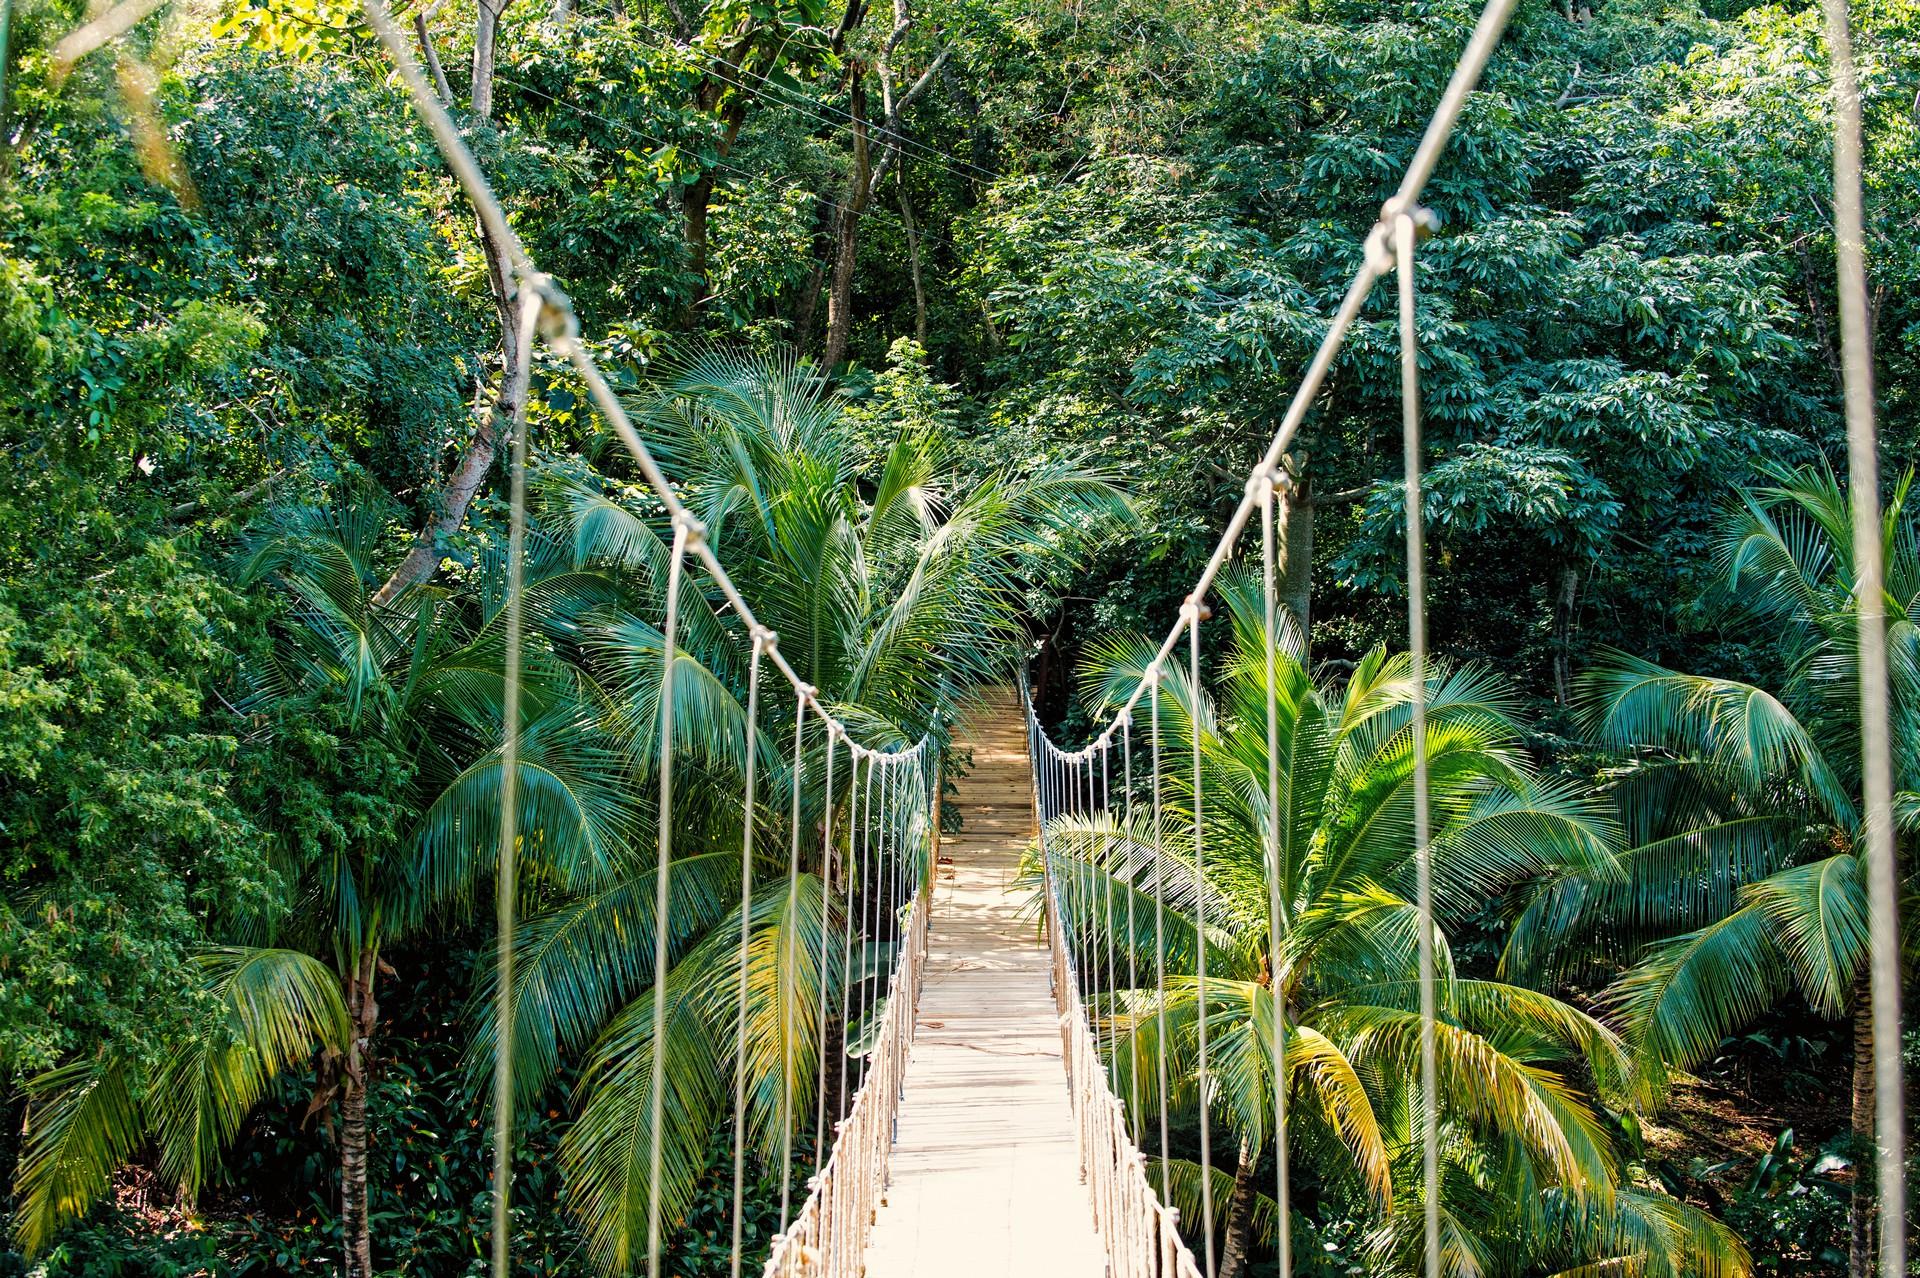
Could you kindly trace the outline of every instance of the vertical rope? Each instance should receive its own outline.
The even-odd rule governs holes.
[[[1100,843],[1102,871],[1098,879],[1101,892],[1101,908],[1104,919],[1102,926],[1105,954],[1105,991],[1107,1003],[1106,1041],[1110,1075],[1117,1060],[1117,1025],[1114,1015],[1116,989],[1112,898],[1113,874],[1111,866],[1112,836],[1103,832]],[[1102,736],[1100,748],[1100,766],[1101,816],[1103,823],[1110,824],[1112,819],[1109,738]]]
[[[879,876],[879,860],[874,802],[875,773],[880,761],[877,752],[869,756],[864,806],[863,846],[864,860],[862,887],[862,925],[863,935],[862,978],[859,1004],[863,1025],[870,1014],[877,997],[871,980],[866,970],[871,946],[879,941],[880,907],[878,886]],[[867,1061],[864,1055],[858,1059],[862,1083],[867,1073]],[[872,917],[870,926],[867,919],[870,908]]]
[[[829,986],[827,977],[831,934],[830,921],[834,811],[833,804],[835,766],[834,758],[837,734],[830,721],[827,727],[821,873],[822,891],[822,926],[818,966],[819,978],[818,1049],[815,1148],[815,1173],[823,1168],[826,1155],[825,1129]]]
[[[745,1123],[747,1076],[746,1046],[749,990],[749,956],[752,928],[753,846],[761,663],[768,634],[756,629],[752,639],[744,745],[744,780],[741,869],[740,931],[738,945],[738,1009],[736,1017],[732,1229],[730,1268],[731,1278],[741,1278],[744,1213]]]
[[[1283,905],[1283,892],[1290,900],[1289,867],[1282,859],[1290,852],[1283,834],[1290,835],[1290,813],[1283,815],[1280,796],[1277,685],[1277,561],[1274,510],[1275,484],[1269,472],[1258,476],[1263,545],[1262,575],[1265,633],[1264,639],[1269,845],[1269,970],[1273,1015],[1272,1043],[1276,1160],[1276,1246],[1279,1278],[1291,1278],[1289,1143],[1287,1126],[1286,1001],[1283,937],[1288,921]]]
[[[1845,0],[1824,0],[1824,14],[1832,67],[1835,110],[1834,177],[1835,242],[1853,530],[1861,721],[1862,773],[1870,935],[1870,1013],[1873,1032],[1880,1278],[1903,1278],[1907,1271],[1904,1137],[1897,868],[1892,806],[1893,783],[1890,750],[1891,701],[1885,628],[1885,573],[1874,410],[1873,369],[1865,260],[1861,102]]]
[[[845,888],[843,908],[843,942],[840,984],[840,1020],[842,1027],[843,1043],[839,1058],[839,1082],[836,1119],[843,1123],[847,1115],[848,1058],[846,1036],[851,1024],[849,1016],[855,880],[857,875],[865,888],[864,870],[858,859],[857,837],[861,816],[859,778],[862,750],[850,746],[851,754],[848,800],[849,812],[846,855],[841,866]]]
[[[1132,1009],[1137,1007],[1138,994],[1136,899],[1133,847],[1133,796],[1131,774],[1131,712],[1123,712],[1121,719],[1123,748],[1123,795],[1124,813],[1122,823],[1128,843],[1127,938],[1126,942],[1130,1046],[1128,1057],[1128,1081],[1130,1122],[1137,1141],[1141,1120],[1141,1100],[1139,1087],[1137,1039],[1132,1030]]]
[[[1199,1125],[1201,1165],[1201,1188],[1206,1278],[1215,1278],[1215,1214],[1212,1183],[1208,1041],[1206,906],[1203,824],[1203,777],[1201,731],[1201,675],[1200,642],[1201,603],[1196,597],[1186,605],[1190,618],[1189,640],[1192,762],[1193,768],[1193,857],[1196,893],[1197,955],[1196,969]]]
[[[1161,669],[1157,661],[1148,670],[1151,726],[1151,759],[1152,773],[1151,796],[1154,858],[1154,907],[1156,1018],[1156,1062],[1159,1103],[1159,1150],[1162,1190],[1167,1189],[1169,1132],[1168,1099],[1169,1078],[1166,1054],[1164,894],[1164,869],[1165,863],[1162,788],[1162,761],[1160,711]]]
[[[663,1096],[665,1087],[665,1059],[664,1040],[669,953],[670,884],[672,849],[672,754],[674,727],[674,674],[677,661],[677,635],[679,599],[689,532],[686,522],[676,518],[667,584],[659,704],[660,734],[657,861],[654,921],[655,933],[652,1046],[649,1109],[648,1278],[659,1278],[661,1265]]]
[[[801,818],[804,771],[804,725],[808,690],[802,690],[796,701],[791,777],[790,854],[781,982],[790,986],[796,980],[794,952],[800,867]],[[797,1027],[794,1023],[794,998],[783,998],[782,1015],[781,1109],[782,1155],[780,1173],[780,1230],[785,1233],[790,1217],[793,1119],[794,1047]]]
[[[496,1053],[493,1094],[493,1158],[492,1263],[495,1278],[507,1278],[510,1259],[510,1206],[513,1132],[514,946],[517,906],[518,771],[521,737],[520,708],[526,525],[526,395],[520,396],[511,421],[510,510],[507,587],[504,610],[505,646],[503,664],[501,817],[496,875]],[[519,294],[519,343],[516,353],[517,369],[504,371],[508,380],[523,380],[530,362],[540,307],[538,296],[523,286]],[[0,25],[0,83],[4,76],[4,27]]]
[[[1414,834],[1419,921],[1420,1055],[1421,1073],[1425,1278],[1440,1278],[1441,1264],[1439,1226],[1440,1196],[1436,1043],[1435,948],[1430,837],[1430,802],[1427,730],[1427,645],[1421,467],[1421,429],[1414,269],[1415,218],[1403,210],[1392,219],[1398,277],[1405,482],[1409,644],[1414,775]]]

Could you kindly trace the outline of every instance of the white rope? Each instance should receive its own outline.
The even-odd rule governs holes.
[[[1423,507],[1421,487],[1421,429],[1415,287],[1415,214],[1403,210],[1395,215],[1393,225],[1398,282],[1402,385],[1412,742],[1414,761],[1414,833],[1419,921],[1418,970],[1421,1025],[1420,1044],[1425,1278],[1441,1278],[1439,1151],[1436,1045],[1435,946],[1430,835],[1430,797],[1427,729],[1427,640],[1425,588]]]
[[[1169,1124],[1167,1101],[1169,1082],[1166,1052],[1165,985],[1164,884],[1165,855],[1162,798],[1162,760],[1160,714],[1160,671],[1157,662],[1148,672],[1151,706],[1152,812],[1154,857],[1154,905],[1157,1078],[1159,1102],[1159,1149],[1162,1185],[1167,1184],[1168,1166]]]
[[[800,865],[801,811],[804,774],[804,725],[807,703],[805,698],[796,699],[791,776],[790,858],[788,872],[788,892],[783,930],[783,982],[795,982],[795,943]],[[782,1156],[779,1217],[781,1232],[786,1232],[790,1217],[792,1146],[793,1062],[797,1026],[793,1022],[793,999],[783,1000],[780,1073]]]
[[[517,907],[518,772],[521,737],[520,710],[526,527],[526,394],[517,399],[511,423],[510,510],[507,587],[504,610],[505,650],[503,661],[501,817],[496,875],[496,1049],[493,1096],[493,1160],[492,1261],[496,1275],[505,1275],[510,1258],[510,1207],[514,1118],[512,1030],[515,1022],[514,947]],[[517,296],[519,332],[515,369],[502,370],[505,377],[524,386],[539,314],[538,298],[524,290]]]
[[[1197,593],[1187,604],[1190,670],[1191,724],[1193,779],[1193,858],[1196,898],[1197,1079],[1205,1271],[1208,1278],[1215,1274],[1215,1214],[1212,1183],[1209,1064],[1206,918],[1207,914],[1203,826],[1203,763],[1202,759],[1200,629],[1204,609]]]
[[[839,1054],[839,1079],[836,1102],[836,1126],[845,1121],[847,1104],[848,1058],[846,1037],[852,1023],[849,1017],[849,1007],[854,925],[854,886],[857,876],[864,887],[864,871],[860,863],[857,842],[861,814],[860,769],[863,754],[856,750],[851,755],[848,797],[849,813],[846,854],[842,866],[844,885],[841,974],[839,1011],[842,1036],[842,1049]]]
[[[887,1182],[900,1089],[915,1028],[918,991],[923,980],[929,899],[923,883],[897,932],[897,952],[888,978],[889,1001],[866,1057],[867,1069],[822,1170],[812,1179],[808,1196],[775,1241],[764,1272],[767,1278],[862,1278],[865,1239]],[[926,739],[910,750],[883,756],[868,753],[869,767],[880,766],[882,795],[888,791],[887,777],[920,762]],[[884,813],[892,804],[883,796],[877,833],[885,824]],[[925,795],[908,791],[917,801]]]
[[[741,1278],[743,1230],[747,1065],[747,1023],[749,992],[749,956],[752,927],[753,848],[761,659],[765,650],[767,633],[756,629],[752,638],[744,744],[745,751],[741,867],[740,931],[738,946],[738,1010],[736,1019],[732,1228],[730,1267],[731,1278]]]
[[[1414,208],[1451,135],[1466,99],[1478,82],[1517,4],[1517,0],[1488,0],[1396,193],[1384,206],[1381,220],[1370,233],[1366,252],[1301,379],[1278,428],[1249,478],[1277,474],[1284,454],[1296,436],[1372,286],[1392,267],[1392,252],[1384,243],[1396,211]],[[1256,508],[1256,493],[1249,485],[1188,595],[1189,599],[1205,599],[1218,574],[1232,556]],[[1163,640],[1149,670],[1168,660],[1187,625],[1184,610]],[[1130,712],[1147,693],[1148,680],[1143,676],[1134,686],[1119,711]],[[1100,735],[1110,738],[1119,720],[1117,713]]]
[[[1102,872],[1098,878],[1101,894],[1105,956],[1105,1000],[1109,1070],[1117,1069],[1118,1028],[1115,997],[1117,992],[1112,897],[1115,876],[1112,866],[1113,835],[1102,833]],[[1104,742],[1100,750],[1101,812],[1104,826],[1110,827],[1113,814],[1110,771],[1110,748]]]
[[[1865,262],[1861,106],[1846,0],[1824,0],[1825,26],[1832,64],[1835,109],[1834,225],[1853,532],[1861,721],[1862,778],[1870,941],[1869,997],[1872,1028],[1880,1278],[1903,1278],[1907,1274],[1904,1091],[1900,1010],[1901,962],[1891,749],[1891,705],[1885,625],[1885,573],[1873,385],[1873,360]]]
[[[819,1055],[816,1072],[817,1088],[815,1142],[815,1169],[817,1175],[824,1167],[825,1153],[826,1078],[827,1072],[825,1053],[828,1040],[829,960],[834,813],[833,800],[834,791],[836,735],[829,726],[826,745],[824,807],[822,822],[822,924],[818,966],[820,990],[817,1032]]]
[[[1111,1089],[1087,1004],[1081,996],[1076,952],[1069,944],[1064,918],[1072,883],[1062,885],[1058,868],[1077,859],[1056,848],[1053,827],[1056,817],[1085,815],[1071,800],[1082,766],[1091,756],[1090,748],[1068,754],[1052,744],[1038,723],[1028,699],[1026,704],[1032,781],[1045,879],[1043,901],[1051,954],[1051,982],[1058,1007],[1080,1160],[1088,1183],[1095,1226],[1103,1238],[1110,1274],[1154,1278],[1204,1278],[1181,1234],[1179,1212],[1164,1204],[1146,1173],[1146,1161],[1130,1134],[1125,1106]]]
[[[1134,867],[1137,863],[1133,841],[1132,739],[1129,724],[1123,724],[1123,793],[1124,811],[1122,821],[1128,843],[1127,920],[1127,985],[1129,993],[1129,1025],[1131,1033],[1138,992],[1136,903],[1137,889]],[[1134,1139],[1138,1143],[1141,1114],[1137,1051],[1130,1050],[1127,1057],[1129,1118],[1133,1125]]]
[[[659,705],[660,733],[658,771],[657,861],[654,924],[655,936],[652,1047],[649,1105],[649,1160],[648,1227],[649,1278],[659,1278],[662,1216],[661,1202],[663,1110],[666,1073],[664,1043],[670,931],[669,918],[672,847],[672,760],[674,725],[673,699],[679,599],[689,528],[676,519],[667,583]]]
[[[1279,1278],[1291,1278],[1290,1184],[1286,1047],[1286,958],[1283,942],[1291,906],[1288,866],[1283,859],[1289,853],[1290,811],[1283,817],[1280,792],[1277,675],[1277,636],[1278,628],[1276,538],[1274,515],[1275,483],[1270,476],[1261,476],[1257,482],[1261,515],[1263,550],[1262,580],[1265,630],[1264,640],[1269,844],[1269,973],[1273,1012],[1272,1044],[1276,1159],[1276,1247]]]

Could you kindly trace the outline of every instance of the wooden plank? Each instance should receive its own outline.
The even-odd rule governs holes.
[[[918,1028],[904,1087],[890,1187],[866,1251],[869,1278],[1095,1278],[1106,1270],[1079,1164],[1056,1015],[1048,984],[1049,958],[1014,880],[1021,852],[1033,836],[1024,728],[1017,696],[1008,688],[991,691],[967,725],[975,766],[954,800],[966,818],[963,832],[942,845],[955,864],[939,881]]]

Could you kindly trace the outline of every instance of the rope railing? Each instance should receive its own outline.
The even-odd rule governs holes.
[[[864,1272],[865,1242],[887,1188],[902,1085],[917,1022],[930,914],[937,775],[918,757],[924,742],[911,751],[884,757],[891,775],[897,762],[917,765],[898,769],[894,783],[907,787],[906,820],[891,831],[895,864],[878,878],[886,897],[882,908],[898,921],[899,948],[890,974],[886,1009],[866,1061],[866,1071],[845,1117],[835,1123],[832,1151],[809,1182],[809,1194],[775,1242],[764,1270],[764,1278],[856,1278]],[[898,895],[908,896],[904,922],[900,922]],[[883,837],[874,866],[883,865],[887,850]]]
[[[1092,743],[1069,753],[1050,742],[1026,700],[1054,979],[1083,1171],[1113,1274],[1212,1278],[1215,1238],[1210,1149],[1204,795],[1199,720],[1192,723],[1191,856],[1202,938],[1195,948],[1202,1267],[1180,1234],[1178,1214],[1155,1193],[1128,1109],[1110,1086],[1107,1062],[1119,1055],[1116,1014],[1101,1027],[1088,1012],[1082,982],[1114,1001],[1118,983],[1109,897],[1104,954],[1079,955],[1085,876],[1063,884],[1052,825],[1062,814],[1110,810],[1113,747],[1123,751],[1122,805],[1132,835],[1131,724],[1144,698],[1151,709],[1153,851],[1163,844],[1159,695],[1184,637],[1195,702],[1201,691],[1201,630],[1209,594],[1257,514],[1262,532],[1269,674],[1276,658],[1274,499],[1292,482],[1283,461],[1375,283],[1398,272],[1416,818],[1409,852],[1419,875],[1420,1086],[1425,1274],[1440,1275],[1433,909],[1428,844],[1424,715],[1426,662],[1415,247],[1435,221],[1419,200],[1518,2],[1488,0],[1400,183],[1366,236],[1359,265],[1221,536],[1153,656]],[[864,1240],[885,1187],[902,1075],[914,1025],[926,936],[931,860],[920,817],[937,802],[938,774],[927,780],[928,743],[890,754],[860,744],[782,654],[644,442],[584,342],[567,296],[533,264],[447,110],[423,76],[382,0],[362,0],[365,13],[514,282],[520,343],[510,375],[524,374],[535,332],[569,363],[663,507],[673,535],[662,649],[657,914],[664,919],[673,846],[672,692],[679,583],[690,559],[702,568],[753,644],[755,707],[759,661],[770,660],[795,694],[790,897],[799,874],[806,717],[818,718],[828,746],[825,785],[832,786],[834,745],[846,746],[852,779],[866,763],[868,789],[845,792],[866,818],[848,823],[842,926],[851,929],[853,875],[863,877],[861,943],[867,943],[865,907],[880,882],[873,940],[886,930],[898,941],[884,1013],[850,1110],[834,1124],[838,1136],[791,1220],[783,1179],[781,1225],[768,1274],[862,1274]],[[1835,202],[1852,498],[1856,506],[1863,744],[1872,911],[1872,981],[1880,1197],[1882,1278],[1897,1278],[1904,1266],[1898,946],[1880,539],[1860,201],[1859,114],[1843,0],[1825,0],[1836,68]],[[509,1272],[508,1198],[511,1182],[513,855],[518,813],[510,795],[503,807],[498,885],[501,1050],[496,1061],[493,1269],[502,1278]],[[512,535],[504,759],[518,753],[517,667],[525,526],[525,421],[512,420]],[[656,959],[647,1273],[661,1275],[660,1167],[665,948]],[[1275,1086],[1279,1275],[1289,1278],[1286,1085]],[[1271,972],[1280,980],[1285,917],[1277,831],[1270,834]],[[1163,865],[1154,872],[1155,986],[1165,992]],[[825,1139],[826,999],[818,1008],[820,1090],[812,1101],[817,1143]],[[1158,1066],[1162,1187],[1168,1185],[1164,996]],[[793,1124],[804,1114],[789,1084],[782,1092],[784,1176],[790,1173]],[[740,1272],[743,1150],[735,1146],[734,1273]],[[820,873],[831,916],[834,815],[828,807]],[[1283,997],[1273,998],[1273,1054],[1283,1073],[1287,1030]],[[1274,680],[1268,677],[1267,733],[1274,736]],[[1138,1095],[1138,1062],[1128,1063],[1127,1091]],[[755,710],[749,710],[747,758],[754,756]],[[743,858],[743,899],[752,889],[752,863]],[[1269,761],[1268,808],[1275,808],[1277,779]],[[851,965],[851,930],[842,942],[842,972]],[[752,771],[744,809],[751,843]],[[1142,977],[1129,951],[1128,984]]]
[[[602,419],[619,439],[666,514],[672,530],[662,647],[659,738],[656,918],[667,916],[673,849],[674,676],[680,584],[690,561],[698,563],[744,630],[752,650],[744,793],[745,847],[750,850],[760,665],[767,660],[787,682],[795,698],[788,915],[792,917],[800,871],[801,819],[807,717],[818,719],[830,761],[834,745],[844,745],[854,769],[864,758],[886,783],[905,769],[920,777],[917,794],[938,788],[924,777],[930,735],[908,750],[887,752],[862,744],[780,651],[777,634],[761,622],[709,543],[705,525],[690,510],[651,453],[580,334],[570,299],[533,262],[448,110],[426,80],[383,0],[362,0],[362,8],[441,155],[474,208],[484,238],[500,256],[512,278],[519,343],[509,375],[524,377],[536,335],[572,366]],[[793,1130],[803,1111],[789,1083],[782,1088],[781,1272],[801,1273],[823,1238],[837,1258],[851,1250],[845,1234],[833,1229],[833,1201],[850,1197],[844,1183],[857,1170],[862,1200],[878,1199],[871,1178],[883,1178],[905,1042],[913,1035],[913,1016],[888,1004],[888,1035],[870,1059],[861,1092],[867,1112],[860,1151],[821,1170],[801,1213],[813,1213],[805,1230],[788,1212]],[[496,893],[498,984],[494,1013],[502,1030],[495,1065],[491,1270],[500,1278],[511,1272],[512,1101],[513,943],[516,919],[514,860],[519,812],[511,797],[503,805]],[[524,394],[506,431],[511,448],[511,542],[507,610],[507,690],[502,755],[516,758],[521,728],[517,705],[526,510]],[[664,1044],[668,927],[657,928],[653,999],[652,1076],[649,1095],[649,1184],[646,1244],[648,1278],[661,1276],[664,1229],[661,1194],[665,1080]],[[900,799],[896,786],[893,800],[880,804],[881,838],[873,868],[883,873],[897,935],[925,937],[925,910],[899,914],[929,878],[930,860],[917,856],[911,881],[903,863],[904,831],[885,828]],[[744,1251],[745,1153],[741,1138],[745,1092],[736,1082],[732,1272],[739,1275]],[[753,865],[743,851],[740,962],[744,992]],[[817,1126],[824,1126],[826,1006],[823,996],[817,1028],[822,1049],[814,1108]],[[897,960],[891,992],[909,988],[917,1001],[919,959]],[[821,878],[829,898],[834,812],[827,807]],[[874,1074],[891,1071],[888,1087],[874,1088]],[[781,956],[790,972],[798,955]]]
[[[1104,1049],[1098,1025],[1088,1013],[1081,991],[1082,970],[1076,944],[1068,940],[1067,920],[1081,918],[1083,903],[1064,900],[1051,829],[1057,817],[1077,809],[1108,805],[1111,798],[1102,785],[1086,785],[1074,759],[1053,744],[1042,729],[1023,684],[1022,693],[1043,869],[1043,915],[1049,944],[1051,985],[1058,1013],[1082,1177],[1088,1183],[1093,1222],[1107,1253],[1109,1278],[1204,1278],[1198,1262],[1182,1235],[1178,1210],[1164,1202],[1150,1180],[1146,1155],[1137,1145],[1132,1124],[1138,1117],[1111,1087],[1107,1063],[1117,1055],[1117,1036]]]
[[[1115,744],[1130,752],[1133,715],[1143,698],[1151,699],[1155,854],[1162,846],[1160,687],[1181,664],[1197,702],[1202,686],[1201,627],[1212,612],[1205,601],[1257,514],[1261,530],[1266,627],[1267,731],[1271,743],[1277,719],[1273,650],[1278,632],[1274,502],[1291,480],[1282,462],[1375,283],[1398,272],[1405,470],[1415,819],[1411,852],[1419,877],[1420,1092],[1425,1278],[1440,1276],[1437,1091],[1435,1063],[1435,929],[1429,865],[1425,723],[1426,671],[1424,557],[1419,461],[1421,438],[1414,279],[1416,242],[1437,224],[1419,199],[1518,2],[1491,0],[1482,12],[1402,179],[1364,240],[1362,259],[1265,452],[1246,479],[1243,495],[1150,662],[1093,739],[1078,751],[1063,751],[1048,739],[1027,699],[1051,925],[1061,913],[1048,824],[1063,811],[1107,808],[1101,773]],[[1086,1024],[1073,945],[1053,927],[1053,945],[1063,948],[1063,1048],[1074,1062],[1074,1098],[1084,1148],[1102,1151],[1088,1171],[1098,1214],[1134,1195],[1132,1149],[1125,1122],[1108,1118],[1109,1108],[1124,1113],[1101,1072],[1097,1090],[1085,1078],[1083,1050],[1100,1060],[1100,1031]],[[1203,936],[1195,951],[1200,1228],[1203,1269],[1182,1244],[1175,1261],[1205,1278],[1216,1273],[1207,979],[1205,829],[1201,722],[1191,715],[1191,858]],[[1291,1278],[1286,1086],[1274,1087],[1277,1152],[1276,1202],[1280,1278]],[[1285,971],[1281,942],[1284,918],[1277,822],[1269,822],[1270,971]],[[1162,870],[1156,869],[1156,995],[1165,1004]],[[1166,1138],[1165,1035],[1160,1032],[1158,1057],[1163,1186]],[[1275,997],[1271,1030],[1276,1060],[1285,1061],[1285,998]],[[1102,1226],[1115,1267],[1132,1256],[1125,1231]],[[1157,1197],[1134,1208],[1157,1227],[1177,1218]],[[1268,810],[1278,810],[1278,776],[1269,759]],[[1111,997],[1115,982],[1096,965],[1091,981]],[[1189,646],[1184,663],[1175,655],[1183,637]]]

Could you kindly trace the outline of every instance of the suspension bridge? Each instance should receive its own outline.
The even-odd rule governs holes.
[[[743,896],[751,898],[760,679],[769,666],[793,693],[789,884],[813,864],[839,930],[840,1006],[831,1009],[832,928],[817,955],[784,954],[783,963],[818,962],[820,1006],[783,1035],[821,1045],[810,1094],[786,1074],[779,1098],[781,1162],[794,1164],[796,1131],[814,1132],[816,1168],[799,1203],[783,1193],[766,1278],[1013,1274],[1213,1278],[1222,1267],[1209,1114],[1220,1094],[1209,1056],[1208,898],[1200,711],[1192,710],[1184,840],[1195,971],[1178,979],[1197,1012],[1198,1221],[1185,1221],[1168,1203],[1165,1026],[1154,1079],[1120,1032],[1136,1003],[1164,1008],[1174,979],[1165,969],[1168,841],[1161,786],[1180,752],[1161,724],[1162,690],[1203,688],[1201,632],[1230,561],[1257,562],[1264,623],[1266,812],[1280,812],[1275,501],[1288,479],[1282,464],[1348,334],[1381,279],[1395,277],[1403,406],[1409,654],[1405,735],[1410,757],[1406,847],[1417,907],[1417,1114],[1407,1122],[1418,1149],[1419,1251],[1427,1278],[1442,1274],[1436,997],[1416,276],[1418,243],[1437,228],[1420,199],[1516,5],[1489,0],[1393,195],[1357,248],[1358,266],[1240,500],[1166,636],[1088,743],[1070,750],[1053,743],[1019,688],[980,691],[966,727],[976,766],[959,795],[967,833],[949,844],[940,837],[943,769],[932,736],[905,750],[841,721],[781,653],[778,636],[759,622],[622,407],[555,283],[536,268],[382,0],[362,0],[366,15],[517,285],[521,382],[537,336],[571,366],[673,526],[661,652],[677,651],[681,582],[699,571],[752,636],[745,743]],[[1859,107],[1844,0],[1826,0],[1836,122],[1834,205],[1854,526],[1871,934],[1880,1211],[1892,1222],[1906,1218],[1884,583],[1863,258]],[[512,427],[512,533],[506,617],[505,775],[517,753],[526,437],[523,397]],[[668,930],[657,932],[650,1128],[645,1272],[660,1278],[668,1221],[660,1197]],[[496,1060],[493,1274],[511,1274],[512,1060],[506,1050]],[[674,667],[661,662],[657,917],[667,916],[674,848]],[[506,794],[500,846],[500,1024],[512,1023],[514,794]],[[1290,1275],[1287,1085],[1271,1087],[1277,1169],[1272,1191],[1279,1275]],[[1091,890],[1062,839],[1127,844],[1129,895]],[[732,1260],[734,1278],[743,1271],[745,1083],[736,1082]],[[1135,936],[1145,890],[1152,891],[1154,971],[1112,947],[1117,907]],[[1252,1048],[1292,1066],[1284,998],[1266,998]],[[1899,1227],[1879,1230],[1880,1275],[1906,1274],[1905,1235]],[[802,799],[817,787],[828,815],[816,837],[803,838]],[[1280,929],[1277,833],[1267,858],[1273,939]],[[845,1041],[830,1108],[826,1048],[835,1024]],[[750,941],[744,924],[739,943],[743,1036]],[[1147,1132],[1143,1089],[1158,1097],[1158,1134]],[[872,952],[891,956],[874,979],[859,972]]]

